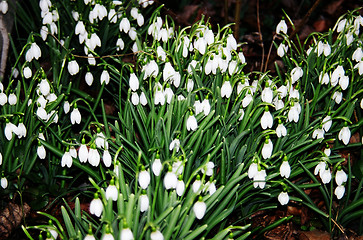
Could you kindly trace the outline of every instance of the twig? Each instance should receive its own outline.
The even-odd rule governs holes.
[[[238,41],[239,37],[240,18],[241,4],[241,0],[237,0],[236,3],[235,18],[234,17],[235,27],[234,36],[237,41]]]
[[[291,34],[290,33],[289,39],[292,39],[296,33],[300,31],[301,29],[305,24],[309,18],[312,13],[319,4],[322,1],[320,0],[316,0],[314,4],[305,15],[301,22],[298,24]]]
[[[269,59],[272,51],[273,43],[277,35],[275,34],[274,34],[269,50],[266,60],[264,71],[265,73],[267,70],[267,68],[269,63]]]
[[[262,49],[262,55],[261,66],[260,71],[262,72],[264,64],[264,47],[262,35],[260,24],[259,11],[259,0],[257,0],[257,19],[258,29],[260,42]]]

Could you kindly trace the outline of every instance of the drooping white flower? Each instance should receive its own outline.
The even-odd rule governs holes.
[[[156,83],[154,89],[155,89],[154,98],[154,104],[156,105],[161,104],[159,105],[164,105],[165,103],[165,96],[164,92],[160,83],[158,83],[160,82]]]
[[[103,162],[106,167],[110,167],[112,162],[112,158],[108,150],[109,149],[104,149],[103,156],[102,155]]]
[[[316,165],[316,166],[314,170],[314,174],[317,175],[319,174],[320,176],[320,174],[324,169],[325,171],[326,165],[326,163],[322,161],[320,162]]]
[[[142,189],[146,189],[148,186],[150,182],[150,176],[149,172],[145,170],[144,166],[143,166],[139,174],[138,178],[138,182],[139,184]]]
[[[340,104],[342,100],[343,96],[343,93],[339,91],[337,91],[333,93],[332,98],[337,104]]]
[[[286,161],[284,160],[280,167],[280,173],[281,177],[289,178],[291,172],[291,168],[287,160]]]
[[[342,76],[341,78],[340,76],[339,82],[339,86],[340,86],[342,90],[346,90],[349,84],[349,77],[347,76]]]
[[[132,91],[137,91],[139,88],[139,80],[136,75],[136,74],[132,72],[131,74],[130,72],[129,85]]]
[[[283,43],[281,43],[278,48],[277,50],[277,54],[279,57],[283,57],[288,50],[288,45],[286,45]]]
[[[294,103],[290,108],[288,112],[288,118],[289,122],[295,121],[293,122],[297,123],[299,119],[299,111],[297,105],[298,107],[298,103]]]
[[[352,60],[355,60],[357,62],[361,62],[363,57],[363,53],[362,48],[358,47],[353,53],[352,56]]]
[[[0,92],[0,105],[3,106],[7,103],[7,99],[8,99],[6,94],[2,92]]]
[[[205,172],[206,176],[212,176],[213,174],[213,170],[215,166],[213,162],[210,161],[206,163],[205,167],[201,169],[201,170],[204,175]]]
[[[221,88],[221,95],[222,99],[224,97],[229,98],[231,96],[232,92],[232,87],[230,83],[231,82],[227,80],[226,82],[225,80]]]
[[[322,121],[322,125],[323,129],[327,132],[329,131],[332,124],[332,119],[330,115],[327,115]]]
[[[119,29],[121,33],[123,31],[126,33],[128,33],[131,27],[129,20],[125,17],[120,21]]]
[[[1,13],[5,15],[8,11],[8,5],[7,1],[2,0],[0,3],[0,11],[3,12]]]
[[[200,177],[198,174],[197,177],[195,181],[193,182],[192,187],[193,192],[199,194],[201,190],[202,183],[200,179]]]
[[[7,140],[10,141],[14,135],[12,134],[17,132],[17,127],[7,119],[6,122],[5,128],[4,129],[4,133]]]
[[[157,231],[152,231],[150,235],[150,239],[153,240],[164,240],[164,236],[163,235],[159,230],[155,230]]]
[[[293,84],[299,80],[303,75],[303,71],[302,68],[297,66],[298,67],[296,67],[293,69],[292,70],[290,75],[291,75],[292,84]]]
[[[325,169],[321,171],[320,170],[320,175],[319,175],[323,183],[326,184],[330,182],[331,178],[331,174],[330,169]]]
[[[164,186],[166,190],[173,189],[175,189],[176,188],[178,179],[177,180],[176,174],[171,171],[168,171],[165,176],[164,179]]]
[[[264,102],[268,103],[272,103],[273,97],[273,92],[271,88],[269,87],[265,87],[261,94],[261,100]]]
[[[141,92],[140,96],[139,97],[141,105],[146,106],[147,105],[147,101],[146,96],[144,92]]]
[[[144,212],[148,210],[149,206],[149,199],[147,195],[146,194],[142,194],[142,196],[141,194],[139,198],[140,204],[140,212]]]
[[[250,179],[254,178],[258,171],[258,166],[256,162],[252,162],[249,167],[248,172],[248,176]]]
[[[208,193],[210,194],[208,195],[213,195],[217,190],[215,183],[215,181],[211,181],[210,179],[206,185]]]
[[[281,120],[279,120],[279,123],[275,131],[278,138],[279,136],[279,138],[287,135],[287,130],[285,126],[281,123]]]
[[[343,19],[341,20],[340,20],[337,26],[337,31],[338,33],[343,31],[346,25],[347,21],[347,19]]]
[[[91,86],[94,80],[93,74],[91,72],[87,72],[85,75],[85,80],[88,86]]]
[[[316,128],[318,129],[315,129],[312,135],[312,138],[315,139],[324,139],[324,129],[320,128]]]
[[[107,70],[103,70],[101,74],[100,81],[101,84],[105,83],[106,86],[109,82],[110,80],[110,78],[109,74]]]
[[[351,135],[351,133],[349,129],[349,128],[345,122],[345,125],[340,131],[338,135],[338,139],[341,140],[346,146],[349,143]]]
[[[336,195],[337,199],[341,199],[344,195],[345,191],[345,189],[344,185],[338,185],[335,189],[334,194]]]
[[[233,50],[237,50],[237,42],[233,35],[234,34],[229,34],[227,37],[227,41],[226,46],[227,44],[227,48],[229,51]]]
[[[17,129],[19,130],[17,132],[18,138],[26,137],[27,131],[27,130],[22,120],[22,118],[19,122]]]
[[[344,171],[344,170],[341,169],[337,171],[335,177],[336,184],[339,186],[340,185],[341,185],[347,181],[347,175]]]
[[[328,73],[324,73],[324,75],[322,71],[319,76],[319,83],[323,84],[327,84],[326,85],[330,82],[329,74]]]
[[[10,93],[8,97],[8,103],[11,105],[15,105],[17,102],[17,97],[14,93]]]
[[[131,97],[131,101],[134,106],[138,105],[140,101],[138,94],[136,92],[132,92]]]
[[[114,184],[114,179],[111,179],[110,184],[106,189],[106,194],[105,192],[106,198],[107,200],[111,198],[113,201],[117,201],[118,196],[118,192],[117,188]]]
[[[38,147],[37,148],[37,154],[40,159],[45,159],[46,155],[46,151],[44,146],[39,143]]]
[[[1,182],[1,186],[4,190],[5,189],[8,187],[8,182],[7,178],[3,176],[0,181]]]
[[[194,115],[189,115],[188,119],[187,120],[186,126],[188,131],[195,131],[198,127],[198,123]]]
[[[99,165],[100,161],[100,155],[96,148],[92,147],[89,150],[88,161],[92,166],[97,167]]]
[[[345,75],[345,71],[343,67],[344,66],[338,65],[336,69],[333,71],[330,81],[332,86],[336,86],[338,83],[340,78],[344,76]]]
[[[284,19],[282,19],[278,24],[276,27],[276,34],[279,34],[281,32],[285,34],[287,33],[287,25]]]
[[[89,152],[87,146],[84,142],[84,139],[82,139],[82,143],[80,147],[79,148],[78,153],[78,157],[81,163],[83,163],[87,162],[89,154]]]
[[[133,240],[134,238],[133,234],[130,228],[123,228],[120,234],[120,240]]]
[[[261,153],[263,158],[266,159],[270,158],[272,154],[273,149],[273,145],[272,141],[268,138],[266,138],[266,139],[263,146],[262,151]]]
[[[96,143],[97,148],[101,148],[108,149],[108,143],[106,139],[106,137],[100,129],[98,127],[95,141],[95,145]]]
[[[31,71],[30,67],[26,66],[23,70],[23,74],[26,79],[29,79],[32,75],[32,69]]]
[[[253,181],[254,188],[257,188],[258,187],[262,189],[265,187],[266,181],[266,171],[264,170],[259,170],[261,171],[257,171],[257,172],[253,178],[254,183]]]
[[[76,60],[71,60],[73,61],[69,61],[68,64],[68,71],[70,74],[71,75],[76,75],[79,71],[79,66]]]
[[[193,211],[197,219],[202,219],[204,217],[206,210],[206,206],[207,208],[205,201],[204,203],[201,196],[200,196],[198,201],[195,203],[194,203],[193,207]]]
[[[264,113],[261,118],[260,122],[262,129],[271,128],[272,128],[273,122],[273,118],[268,108],[268,106],[266,106],[265,109]]]
[[[174,95],[174,93],[170,87],[170,86],[171,85],[167,84],[165,89],[164,90],[164,95],[166,99],[166,101],[169,105],[170,104],[172,99]]]
[[[162,165],[159,155],[157,154],[155,159],[152,165],[152,170],[155,176],[159,176],[162,169]]]
[[[184,167],[183,162],[179,159],[173,163],[172,168],[172,172],[176,174],[177,175],[181,175],[183,173]]]
[[[245,96],[242,101],[242,105],[244,109],[245,108],[252,102],[253,98],[250,92],[250,90]]]
[[[287,192],[281,192],[278,196],[278,201],[279,201],[281,205],[286,205],[289,201],[289,196]]]
[[[131,40],[135,41],[137,34],[136,29],[133,27],[131,27],[128,33],[129,36]]]
[[[178,196],[182,196],[185,190],[185,184],[181,177],[181,174],[177,182],[176,188],[176,192]]]
[[[61,166],[63,167],[67,166],[69,168],[71,167],[73,162],[72,157],[69,151],[69,149],[67,149],[65,153],[63,155],[61,161]]]
[[[80,124],[81,120],[81,115],[76,105],[75,103],[75,105],[72,112],[71,113],[70,117],[72,125],[76,124]]]
[[[107,233],[103,235],[101,239],[102,240],[114,240],[114,239],[113,235],[109,232],[108,233],[106,232]]]
[[[102,213],[103,209],[103,205],[101,199],[100,200],[97,193],[93,194],[95,195],[93,200],[91,201],[89,209],[91,214],[93,214],[97,216],[98,217],[100,217]]]

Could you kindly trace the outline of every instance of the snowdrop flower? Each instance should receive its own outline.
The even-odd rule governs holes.
[[[326,156],[330,156],[331,154],[331,148],[330,150],[328,143],[325,149],[324,148],[324,153]]]
[[[322,128],[319,128],[315,129],[312,135],[312,138],[315,139],[324,139],[324,133],[325,133],[323,129]]]
[[[226,46],[227,44],[227,48],[229,51],[233,50],[237,50],[237,42],[233,35],[234,34],[229,34],[227,37],[227,41]]]
[[[193,182],[192,187],[193,192],[199,194],[201,189],[202,183],[200,179],[200,177],[201,176],[197,175],[196,180]]]
[[[342,100],[343,95],[342,92],[338,91],[337,91],[333,93],[332,98],[337,104],[340,104]]]
[[[330,182],[331,178],[331,173],[329,169],[325,169],[320,172],[320,177],[323,183],[326,184]]]
[[[103,162],[106,167],[110,167],[112,162],[112,158],[108,150],[109,149],[105,149],[103,153],[102,160],[103,158]]]
[[[144,106],[148,105],[147,104],[147,101],[146,96],[144,92],[141,92],[140,96],[139,97],[140,103]]]
[[[146,189],[148,186],[150,182],[150,175],[148,171],[146,171],[144,166],[143,165],[139,174],[138,179],[139,184],[142,189]]]
[[[92,66],[96,65],[96,60],[92,54],[88,54],[87,60],[88,60],[89,65],[93,65]]]
[[[121,20],[119,27],[120,32],[124,31],[127,34],[129,31],[131,27],[129,20],[125,17]]]
[[[86,143],[85,145],[85,140],[83,137],[82,142],[82,143],[80,147],[79,148],[78,153],[78,157],[81,163],[83,163],[87,162],[89,154],[89,153]]]
[[[194,115],[191,113],[188,118],[187,121],[186,126],[188,131],[194,131],[198,128],[198,124],[196,119]]]
[[[34,58],[37,60],[41,57],[41,50],[39,46],[35,43],[32,43],[30,47],[27,51],[25,57],[25,58],[27,62],[31,62]]]
[[[187,88],[187,92],[191,92],[193,89],[194,85],[194,81],[190,78],[187,79],[186,88]]]
[[[358,72],[360,76],[361,75],[363,74],[363,61],[361,61],[355,65],[354,68],[354,69],[358,68]]]
[[[254,188],[257,188],[258,187],[262,189],[264,188],[266,183],[265,180],[265,179],[267,175],[266,176],[266,171],[264,170],[258,170],[253,179],[254,183],[253,181]]]
[[[268,83],[267,85],[264,89],[261,94],[261,100],[264,102],[268,103],[272,103],[273,97],[273,93],[272,89],[268,86]]]
[[[323,129],[327,132],[329,131],[332,124],[332,119],[330,115],[327,115],[322,121],[322,125]]]
[[[72,125],[76,124],[80,124],[81,120],[81,115],[77,107],[77,104],[74,104],[74,107],[72,112],[71,113],[70,117]]]
[[[324,43],[320,41],[319,41],[317,45],[317,49],[316,49],[318,53],[318,58],[323,52],[325,56],[329,56],[331,53],[331,48],[329,44],[328,43]]]
[[[69,149],[68,147],[66,151],[63,155],[61,161],[61,166],[63,167],[67,166],[69,168],[71,167],[73,162],[72,157],[69,151]]]
[[[292,102],[292,106],[290,108],[288,112],[288,121],[290,122],[295,121],[293,122],[297,123],[299,119],[299,114],[298,103],[294,102]]]
[[[166,97],[166,101],[169,105],[171,102],[172,98],[174,95],[174,93],[170,87],[170,86],[171,85],[167,84],[165,89],[164,92],[164,96]]]
[[[197,202],[193,205],[193,211],[197,219],[199,219],[199,220],[203,218],[205,214],[206,210],[206,205],[203,201],[202,197],[200,195],[199,198]]]
[[[92,166],[97,167],[99,165],[100,161],[100,155],[99,153],[95,147],[96,146],[91,146],[91,148],[89,150],[88,161]]]
[[[48,115],[45,109],[44,108],[39,106],[37,109],[37,112],[36,113],[38,117],[44,121],[47,121],[48,119]]]
[[[119,51],[124,49],[124,45],[125,45],[123,40],[120,38],[119,37],[116,43],[116,48],[117,46],[116,50]]]
[[[271,157],[273,149],[273,144],[271,140],[270,140],[268,136],[267,136],[262,149],[262,157],[265,159],[267,159]]]
[[[128,33],[129,36],[131,40],[135,41],[137,34],[136,29],[133,27],[131,27]]]
[[[23,122],[23,119],[20,119],[19,122],[17,129],[18,129],[17,134],[19,139],[20,138],[25,137],[27,133],[27,130]]]
[[[344,185],[338,185],[335,189],[334,194],[336,195],[337,199],[341,199],[344,195],[345,191],[345,189]]]
[[[287,25],[284,19],[282,19],[278,24],[276,28],[276,34],[279,34],[281,32],[285,34],[287,33]]]
[[[32,73],[31,69],[27,66],[23,69],[23,74],[26,79],[30,79],[28,78],[32,77]]]
[[[5,189],[8,187],[8,182],[7,178],[3,176],[1,179],[1,186],[4,190]]]
[[[292,69],[290,76],[291,75],[292,84],[293,84],[299,80],[303,75],[303,71],[301,67],[294,67],[296,68]]]
[[[41,159],[45,159],[46,155],[46,151],[44,146],[40,144],[42,143],[38,142],[37,153],[38,157]]]
[[[338,139],[342,141],[346,145],[348,144],[351,136],[351,133],[348,126],[347,125],[346,121],[344,125],[344,126],[340,131],[338,135]]]
[[[76,75],[79,71],[79,66],[77,62],[75,61],[77,60],[71,60],[73,61],[69,61],[68,64],[68,72],[72,75]]]
[[[136,92],[132,92],[131,97],[131,101],[134,106],[138,105],[140,101],[139,102],[139,97],[137,93]]]
[[[336,86],[338,83],[339,79],[345,75],[345,71],[343,67],[344,66],[339,65],[333,72],[330,80],[332,86]]]
[[[7,119],[6,118],[6,123],[4,131],[5,136],[9,142],[12,139],[13,135],[14,132],[16,135],[17,129],[17,127]]]
[[[278,201],[279,201],[281,205],[286,205],[289,201],[289,196],[287,192],[281,192],[278,196]]]
[[[208,96],[202,101],[201,106],[201,107],[205,116],[209,115],[211,108],[208,98]]]
[[[6,104],[8,99],[6,94],[2,92],[0,94],[0,105],[3,106]]]
[[[173,189],[175,189],[176,188],[178,179],[177,178],[175,173],[171,171],[171,167],[170,167],[168,172],[166,174],[164,178],[164,186],[166,190]]]
[[[343,171],[339,165],[338,169],[337,173],[336,171],[335,180],[337,185],[339,186],[346,182],[347,180],[347,175],[344,171],[344,169]]]
[[[85,75],[85,80],[88,86],[91,86],[94,80],[94,78],[91,72],[87,72]]]
[[[146,196],[146,192],[143,192],[142,196],[141,194],[139,198],[140,206],[140,212],[144,212],[148,210],[149,206],[149,199],[147,195]]]
[[[352,41],[353,43],[354,38],[353,34],[350,32],[349,32],[345,35],[346,39],[346,42],[348,46],[351,45]]]
[[[70,108],[70,103],[66,100],[65,99],[63,106],[64,113],[67,114],[69,112]]]
[[[126,226],[125,228],[125,224],[124,222],[124,227],[121,232],[120,235],[120,240],[132,240],[134,239],[132,231]]]
[[[281,43],[278,48],[277,51],[277,55],[282,58],[285,54],[286,52],[287,54],[288,49],[288,45],[286,45],[283,43]]]
[[[322,84],[328,84],[330,81],[329,75],[328,73],[324,73],[324,75],[322,71],[319,76],[319,83]]]
[[[319,175],[317,174],[321,175],[320,174],[324,169],[325,171],[326,165],[327,164],[323,161],[319,162],[316,166],[314,170],[314,175]]]
[[[136,75],[135,73],[131,72],[130,75],[129,81],[129,85],[132,91],[137,91],[139,88],[139,80]]]
[[[337,27],[337,31],[338,33],[343,31],[347,22],[347,19],[344,19],[340,20]]]
[[[204,55],[204,54],[206,51],[207,47],[207,43],[204,38],[201,37],[199,38],[198,39],[194,41],[194,48],[199,51],[200,54],[203,55]]]
[[[103,148],[108,149],[108,143],[105,136],[101,131],[100,128],[97,128],[97,132],[96,136],[95,143],[98,149],[99,148]]]
[[[213,195],[216,191],[217,190],[215,185],[215,181],[213,181],[213,178],[211,178],[206,185],[207,185],[206,188],[207,186],[207,190],[210,196]]]
[[[252,162],[249,167],[248,172],[248,176],[250,179],[254,178],[258,171],[258,167],[257,162]]]
[[[346,90],[349,84],[349,77],[347,76],[343,76],[339,78],[339,84],[342,90]]]
[[[107,86],[108,82],[109,84],[110,78],[109,74],[107,70],[103,70],[100,78],[100,82],[102,85],[104,82]]]
[[[268,106],[265,106],[265,110],[263,116],[261,118],[260,122],[262,129],[271,128],[273,124],[273,118],[270,112],[269,113],[269,109]]]
[[[108,19],[110,23],[116,23],[117,21],[117,16],[116,12],[114,8],[111,8],[108,14]]]
[[[8,11],[8,5],[7,1],[3,0],[0,2],[0,11],[3,12],[1,13],[5,15]]]
[[[173,163],[172,168],[172,172],[173,172],[177,175],[181,175],[183,173],[184,167],[183,162],[179,159]]]
[[[213,174],[213,170],[214,166],[215,166],[213,162],[210,161],[206,163],[205,167],[201,169],[201,170],[204,175],[205,172],[206,176],[212,176]]]
[[[92,235],[92,231],[91,233],[87,234],[83,240],[96,240],[94,236]]]
[[[285,157],[282,164],[281,163],[280,169],[280,173],[281,177],[289,178],[291,172],[291,168],[287,160],[287,159],[286,155]]]
[[[113,201],[117,201],[118,195],[118,191],[115,185],[113,177],[110,181],[110,185],[106,188],[106,194],[105,192],[106,198],[107,200],[111,198]]]
[[[177,138],[173,140],[172,141],[169,146],[169,150],[172,151],[175,149],[177,153],[178,151],[179,153],[180,145],[180,140]]]
[[[363,109],[363,97],[360,102],[360,108]]]
[[[100,217],[102,213],[103,209],[103,205],[101,199],[99,199],[98,193],[95,193],[94,195],[94,199],[91,201],[89,209],[91,214],[93,214],[97,216],[98,217]]]
[[[152,165],[152,170],[155,176],[159,176],[162,169],[162,165],[159,154],[156,154],[156,157]]]
[[[164,240],[164,236],[163,235],[159,230],[154,230],[154,228],[150,235],[150,239],[153,240]]]
[[[363,53],[362,48],[358,47],[360,48],[358,48],[353,52],[352,56],[352,60],[355,60],[357,62],[361,62],[363,57]]]
[[[249,90],[247,94],[245,96],[242,101],[242,105],[244,109],[245,108],[252,102],[253,98],[251,93],[250,90]]]
[[[221,95],[222,99],[224,97],[229,98],[231,96],[232,92],[232,87],[229,80],[228,81],[228,77],[226,81],[225,80],[221,88]]]
[[[156,105],[161,104],[159,105],[164,105],[165,103],[165,97],[164,92],[160,83],[157,83],[155,87],[154,86],[155,91],[154,96],[154,104]]]
[[[287,135],[287,131],[285,126],[282,123],[280,119],[279,118],[279,123],[275,130],[276,132],[277,137],[279,137],[279,138]]]
[[[182,175],[179,175],[176,187],[176,192],[178,196],[182,196],[185,190],[185,184],[182,178]]]
[[[14,93],[10,93],[8,97],[8,103],[11,105],[15,105],[17,102],[17,97]]]

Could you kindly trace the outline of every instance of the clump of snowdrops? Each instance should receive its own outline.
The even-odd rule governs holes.
[[[30,239],[29,229],[40,229],[40,235],[50,239],[59,237],[63,239],[172,239],[230,238],[243,239],[252,234],[261,234],[270,228],[248,229],[251,215],[258,210],[275,208],[290,204],[305,205],[315,212],[329,232],[336,234],[351,221],[362,218],[362,214],[350,214],[362,205],[362,195],[359,188],[352,188],[352,182],[362,185],[362,171],[353,172],[350,163],[340,155],[340,148],[361,148],[362,142],[349,143],[352,135],[362,136],[362,44],[359,30],[363,21],[355,12],[342,17],[333,30],[323,34],[313,33],[304,44],[288,39],[285,19],[278,24],[276,31],[282,43],[276,43],[278,56],[282,58],[286,69],[277,69],[277,76],[259,72],[243,73],[246,60],[228,25],[213,32],[209,22],[203,20],[189,27],[176,30],[171,19],[160,17],[152,1],[105,1],[76,1],[61,5],[47,0],[41,0],[39,4],[41,20],[40,34],[31,34],[12,71],[19,68],[20,78],[16,87],[13,73],[7,89],[1,89],[8,100],[3,104],[6,146],[2,175],[5,179],[20,167],[26,169],[25,176],[36,169],[43,159],[47,159],[54,173],[61,172],[65,179],[80,171],[88,176],[90,184],[82,188],[90,200],[89,212],[80,210],[80,200],[76,199],[74,212],[65,204],[62,211],[66,229],[56,218],[44,213],[52,221],[47,225],[23,227]],[[319,188],[329,212],[319,209],[303,189]],[[8,160],[18,154],[11,146],[24,146],[23,140],[27,142],[24,160],[14,163]],[[45,50],[52,65],[51,69],[43,69],[40,64]],[[106,114],[104,101],[111,100],[117,110],[112,114]],[[278,220],[275,225],[288,221],[290,216]],[[13,104],[10,94],[20,102]],[[134,57],[132,61],[125,58],[129,54]],[[93,89],[97,92],[94,96],[88,95]]]

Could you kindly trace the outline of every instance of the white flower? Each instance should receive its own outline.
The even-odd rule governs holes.
[[[4,131],[6,137],[9,142],[12,139],[13,135],[14,132],[16,135],[17,129],[17,127],[12,123],[7,120],[6,119],[6,123]]]
[[[7,95],[5,93],[1,92],[0,95],[0,105],[3,106],[6,104],[7,100]]]
[[[63,154],[61,161],[61,166],[63,167],[67,166],[69,168],[71,167],[73,162],[72,157],[70,154],[69,149]]]
[[[7,13],[8,9],[8,5],[7,1],[4,1],[4,0],[0,2],[0,11],[3,12],[1,13],[5,15]]]
[[[178,196],[182,196],[185,190],[185,184],[183,180],[181,179],[180,178],[177,182],[176,188],[176,192]]]
[[[28,79],[32,76],[32,72],[30,68],[27,66],[23,69],[23,74],[26,79]]]
[[[19,122],[17,129],[18,129],[18,138],[25,137],[27,133],[26,127],[25,126],[23,122]]]
[[[139,198],[140,204],[140,212],[144,212],[148,210],[149,206],[149,200],[147,195],[146,194],[142,194],[142,196],[141,194]]]
[[[166,101],[169,105],[171,102],[172,98],[174,95],[174,93],[170,87],[168,83],[167,86],[164,91],[164,96],[166,97]]]
[[[6,177],[2,177],[1,180],[1,187],[4,189],[6,189],[8,185],[8,179],[7,181]]]
[[[63,106],[64,113],[67,114],[69,112],[70,108],[70,103],[66,100],[65,99]]]
[[[83,163],[87,162],[89,154],[89,152],[86,144],[82,143],[80,147],[79,146],[78,155],[79,159],[81,163]]]
[[[71,146],[69,149],[70,154],[72,157],[73,158],[77,158],[77,151],[74,146]]]
[[[326,165],[326,163],[322,161],[318,163],[315,168],[314,173],[316,175],[320,174],[324,169],[325,171]]]
[[[15,105],[17,102],[17,97],[14,93],[10,93],[8,97],[8,103],[11,105]]]
[[[232,87],[230,83],[230,81],[225,81],[222,86],[221,89],[221,97],[224,97],[229,98],[231,96],[232,92]]]
[[[93,214],[97,216],[98,217],[100,217],[102,213],[103,209],[103,205],[101,199],[98,198],[98,194],[96,192],[95,197],[92,201],[91,201],[89,209],[91,214]]]
[[[134,239],[132,231],[131,232],[130,228],[123,228],[120,234],[120,240],[132,240]]]
[[[334,192],[335,196],[336,194],[337,199],[341,199],[344,195],[345,191],[345,187],[342,185],[338,185],[340,186],[337,186]]]
[[[316,129],[315,129],[312,135],[312,138],[315,139],[315,138],[318,139],[324,139],[324,133],[325,133],[323,129],[318,129],[320,128]]]
[[[131,27],[128,33],[129,36],[131,40],[135,41],[137,34],[136,29],[133,27]]]
[[[146,106],[147,102],[146,96],[144,92],[141,92],[140,97],[139,95],[140,103],[144,106]]]
[[[38,145],[37,150],[37,154],[40,159],[45,159],[46,155],[46,151],[43,145]]]
[[[210,180],[206,185],[207,185],[207,190],[209,193],[209,195],[213,195],[216,191],[217,190],[215,184],[215,182]]]
[[[266,171],[264,170],[259,170],[261,171],[257,171],[257,172],[253,178],[254,183],[253,181],[254,188],[257,188],[258,187],[262,189],[264,188],[266,183],[265,180],[265,179],[267,175],[266,176]]]
[[[358,47],[360,48],[358,48],[353,52],[352,56],[352,60],[355,60],[357,62],[361,62],[363,57],[363,53],[362,48]]]
[[[277,50],[277,54],[279,57],[283,57],[288,50],[288,45],[286,45],[282,43],[281,43],[278,48]]]
[[[261,94],[261,99],[263,102],[272,103],[273,97],[273,92],[271,88],[269,87],[265,87]]]
[[[252,162],[249,167],[248,172],[248,176],[250,179],[254,178],[258,171],[258,167],[257,163],[253,162]]]
[[[135,73],[131,73],[130,76],[129,81],[129,85],[132,91],[135,91],[139,89],[139,79],[137,77]]]
[[[297,123],[298,122],[299,116],[299,111],[297,105],[299,104],[295,103],[294,105],[290,107],[290,109],[288,113],[288,118],[289,122],[295,121],[293,122]]]
[[[194,81],[190,78],[188,78],[186,85],[187,85],[186,88],[187,88],[187,92],[191,92],[193,89],[194,85]]]
[[[77,62],[75,61],[77,60],[73,60],[69,62],[68,63],[68,72],[72,75],[76,75],[79,71],[79,66]]]
[[[113,178],[110,182],[110,184],[106,189],[106,194],[105,192],[106,198],[107,200],[111,198],[113,201],[117,201],[118,195],[118,191],[115,185],[114,186],[114,182]]]
[[[192,130],[193,131],[197,129],[198,128],[198,124],[196,119],[194,115],[189,115],[188,119],[187,120],[186,126],[188,131]]]
[[[347,181],[347,175],[344,171],[344,170],[341,169],[337,171],[336,174],[335,179],[336,183],[338,186],[341,185]]]
[[[193,182],[192,187],[193,192],[199,194],[201,189],[202,183],[200,179],[200,177],[198,174],[197,177],[195,181]]]
[[[140,101],[138,94],[136,92],[132,92],[131,97],[131,101],[134,106],[138,105]]]
[[[280,167],[280,173],[281,177],[289,178],[291,172],[291,168],[287,160],[286,161],[284,160]]]
[[[90,234],[87,234],[83,240],[96,240],[94,236]]]
[[[116,12],[114,8],[111,8],[108,14],[108,19],[110,23],[116,23],[117,21],[117,16]]]
[[[278,127],[277,125],[275,132],[276,131],[277,138],[278,136],[279,138],[283,136],[286,136],[287,135],[287,131],[285,126],[279,121]]]
[[[37,111],[36,113],[39,118],[45,121],[49,120],[48,119],[48,115],[45,109],[41,107],[39,107],[38,106]]]
[[[151,232],[150,237],[151,240],[164,240],[164,237],[162,233],[158,230]]]
[[[341,78],[340,76],[339,83],[339,84],[342,90],[346,90],[349,84],[349,77],[347,76],[342,76]]]
[[[231,51],[232,50],[237,50],[237,42],[233,35],[231,34],[230,33],[227,37],[227,49]]]
[[[108,149],[108,143],[105,136],[100,130],[101,129],[97,129],[96,140],[95,138],[95,143],[98,149],[99,148],[103,148]]]
[[[197,219],[202,219],[204,216],[206,211],[206,207],[207,207],[205,203],[202,201],[201,196],[198,201],[193,205],[193,211]]]
[[[176,173],[174,173],[170,171],[168,171],[165,176],[164,179],[164,186],[166,190],[173,189],[175,189],[177,184],[178,179],[177,178],[175,174]]]
[[[143,170],[139,173],[138,180],[139,184],[142,189],[146,189],[148,186],[150,182],[150,175],[148,171],[147,172],[143,166],[142,169]]]
[[[114,240],[114,238],[112,234],[111,233],[107,233],[102,236],[101,240]]]
[[[92,66],[96,65],[96,60],[93,56],[92,54],[88,54],[87,60],[88,60],[89,65],[93,65]]]
[[[326,156],[330,156],[331,154],[331,148],[330,150],[329,145],[327,145],[327,146],[324,150],[324,152]]]
[[[328,84],[330,81],[329,75],[328,73],[324,73],[324,75],[322,71],[319,76],[319,83],[324,84]]]
[[[70,117],[72,125],[76,124],[80,124],[81,120],[81,115],[77,107],[76,106],[73,108],[73,112],[72,110]]]
[[[159,176],[162,169],[162,165],[161,160],[160,160],[158,155],[157,155],[155,160],[154,161],[152,165],[152,170],[155,176]]]
[[[331,173],[329,169],[325,169],[321,171],[320,172],[320,177],[323,183],[326,184],[330,182],[331,178]]]
[[[332,119],[330,115],[327,115],[322,121],[322,125],[323,129],[327,132],[329,131],[332,124]]]
[[[41,50],[37,44],[36,43],[32,43],[30,47],[27,51],[25,57],[27,62],[31,62],[34,58],[37,60],[38,60],[40,56],[41,58]]]
[[[268,107],[266,106],[263,116],[261,118],[260,122],[262,129],[271,128],[273,124],[273,118],[271,114],[268,110]]]
[[[100,78],[100,82],[102,85],[104,82],[107,86],[108,82],[109,84],[110,78],[109,74],[107,70],[103,70]]]
[[[332,98],[337,104],[340,104],[341,100],[342,102],[343,93],[339,91],[337,91],[333,93]]]
[[[120,38],[119,37],[116,43],[116,47],[117,46],[116,50],[119,51],[124,49],[124,45],[125,45],[123,40]]]
[[[263,146],[262,151],[262,156],[265,160],[266,159],[270,158],[273,150],[273,145],[272,141],[268,138],[266,138],[266,139]]]
[[[289,196],[287,192],[281,192],[278,196],[278,201],[279,201],[281,205],[286,205],[289,201]]]
[[[206,176],[212,176],[213,174],[213,170],[214,166],[215,166],[213,162],[210,161],[206,163],[205,167],[201,169],[201,170],[204,175],[205,172]]]
[[[87,72],[85,75],[85,80],[88,86],[91,86],[94,80],[93,74],[91,72]]]
[[[338,83],[339,79],[345,75],[345,71],[343,67],[340,65],[333,71],[330,81],[332,86],[336,86]]]
[[[342,141],[346,145],[348,144],[351,136],[351,133],[348,126],[345,125],[340,131],[338,135],[338,139]]]
[[[122,19],[119,26],[120,32],[125,31],[123,32],[128,33],[129,29],[130,31],[131,26],[129,20],[125,17],[123,18]]]
[[[303,75],[303,71],[301,67],[294,67],[296,68],[292,69],[291,73],[291,77],[292,83],[293,84],[300,79]]]
[[[99,153],[96,148],[91,147],[89,150],[88,161],[92,166],[97,167],[99,165],[100,161],[100,157]]]
[[[340,20],[337,27],[337,31],[338,33],[344,30],[347,20],[348,19],[344,19]]]
[[[286,23],[284,19],[282,19],[278,24],[276,28],[276,34],[279,34],[281,32],[285,34],[287,33],[287,27]]]
[[[103,153],[102,160],[103,158],[103,162],[106,167],[110,167],[112,162],[112,158],[108,150],[109,149],[105,149]]]
[[[252,102],[253,98],[250,92],[248,92],[245,96],[242,101],[242,105],[244,109],[245,108]]]
[[[172,151],[174,149],[177,151],[175,152],[179,152],[180,144],[180,140],[177,138],[175,139],[171,142],[169,146],[169,150]]]

